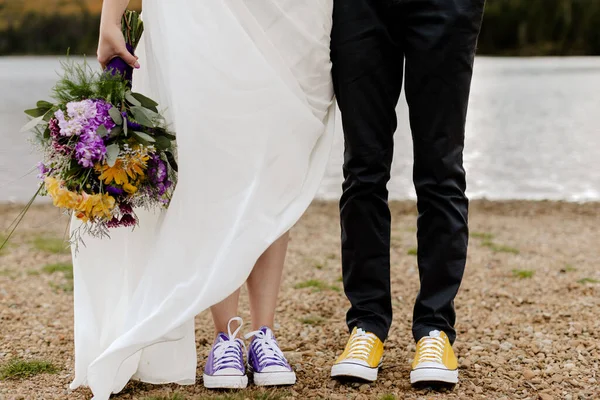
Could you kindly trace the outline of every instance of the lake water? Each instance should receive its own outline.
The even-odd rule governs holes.
[[[466,134],[465,164],[468,175],[468,193],[471,198],[506,199],[546,199],[576,201],[600,201],[600,57],[568,58],[495,58],[479,57],[476,62]],[[49,91],[56,79],[59,66],[57,58],[23,57],[0,57],[0,202],[27,200],[36,188],[36,172],[28,174],[39,158],[31,149],[26,135],[19,133],[19,129],[27,121],[22,110],[33,107],[37,99],[47,99]],[[392,178],[389,187],[391,199],[415,198],[411,180],[412,168],[412,149],[406,104],[403,97],[398,107],[399,125],[396,138]],[[319,198],[336,199],[340,195],[343,140],[338,114],[335,144],[326,176],[319,191]]]

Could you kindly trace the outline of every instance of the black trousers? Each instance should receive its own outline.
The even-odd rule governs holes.
[[[398,124],[395,111],[404,77],[414,149],[413,179],[418,199],[418,262],[420,277],[420,289],[414,309],[413,334],[416,341],[434,329],[445,331],[453,342],[456,338],[454,301],[464,273],[468,241],[468,200],[465,195],[466,183],[463,165],[464,132],[475,50],[484,8],[484,0],[334,0],[332,43],[333,79],[338,103],[342,113],[345,141],[343,194],[340,202],[344,290],[352,305],[346,317],[349,329],[358,326],[374,333],[384,341],[387,337],[392,318],[390,279],[390,215],[387,190],[393,154],[393,135]]]

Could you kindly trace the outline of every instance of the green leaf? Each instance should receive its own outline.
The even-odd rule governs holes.
[[[129,91],[125,93],[125,98],[128,102],[134,106],[142,106],[142,103],[134,97],[133,97],[131,92]]]
[[[38,109],[45,109],[46,111],[54,107],[55,106],[51,103],[50,102],[41,100],[42,101],[38,101],[36,105]]]
[[[110,132],[109,140],[113,139],[119,136],[123,131],[121,127],[119,126],[115,126]]]
[[[158,130],[157,135],[158,136],[163,136],[167,138],[172,141],[176,140],[176,136],[167,132],[164,130]]]
[[[169,151],[165,151],[164,153],[167,158],[167,160],[172,169],[176,172],[178,172],[178,165],[173,154]]]
[[[26,114],[32,117],[36,118],[45,115],[47,111],[46,109],[39,108],[35,108],[33,109],[29,109],[24,111],[25,113]]]
[[[43,117],[44,121],[49,122],[52,118],[54,115],[54,109],[49,109],[44,115]]]
[[[104,137],[109,134],[109,133],[105,126],[104,125],[100,125],[97,130],[96,132],[97,134],[98,135],[103,138]]]
[[[107,152],[106,153],[107,165],[112,168],[115,164],[118,156],[120,152],[120,148],[118,144],[113,144],[106,147]]]
[[[115,123],[115,124],[120,125],[123,123],[123,119],[121,113],[114,107],[113,107],[109,110],[109,114]]]
[[[131,93],[134,98],[138,100],[141,104],[143,106],[155,112],[158,112],[157,108],[158,104],[158,103],[151,99],[139,93]]]
[[[42,137],[44,138],[42,139],[49,139],[50,137],[50,131],[49,126],[47,126],[43,133]]]
[[[158,116],[157,114],[150,110],[143,107],[137,107],[135,106],[130,108],[131,111],[135,119],[135,121],[141,125],[148,127],[153,127],[157,126],[155,122]]]
[[[156,142],[156,147],[160,150],[166,150],[171,148],[172,144],[171,140],[163,136],[158,136],[155,138]]]
[[[157,141],[153,137],[143,132],[135,131],[132,134],[142,141],[142,143],[154,143]]]
[[[31,130],[37,126],[43,123],[44,123],[44,118],[45,117],[42,116],[35,118],[28,122],[26,125],[21,128],[20,132],[23,133]]]

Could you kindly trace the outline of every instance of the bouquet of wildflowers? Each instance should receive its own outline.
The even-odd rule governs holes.
[[[131,68],[120,59],[113,59],[104,72],[94,72],[87,64],[63,63],[64,75],[53,89],[54,102],[39,101],[35,109],[24,111],[33,118],[22,130],[33,130],[44,156],[39,165],[39,177],[43,181],[37,194],[50,196],[55,206],[65,209],[84,222],[82,226],[86,233],[101,237],[107,235],[110,228],[135,226],[138,221],[133,209],[138,207],[151,208],[168,206],[175,183],[177,167],[174,154],[174,135],[169,132],[156,102],[139,93],[131,92]],[[123,20],[124,33],[129,51],[133,52],[140,38],[143,27],[137,13],[128,11]]]

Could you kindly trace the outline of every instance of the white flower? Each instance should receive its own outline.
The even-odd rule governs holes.
[[[69,116],[74,119],[83,119],[87,120],[95,118],[97,113],[97,109],[95,103],[91,100],[84,100],[79,102],[71,102],[67,104],[67,112]]]
[[[82,124],[80,119],[72,119],[70,120],[65,122],[64,127],[63,126],[62,127],[60,122],[59,121],[59,125],[61,129],[61,135],[71,137],[69,136],[79,135],[82,133],[83,129],[83,124]]]

